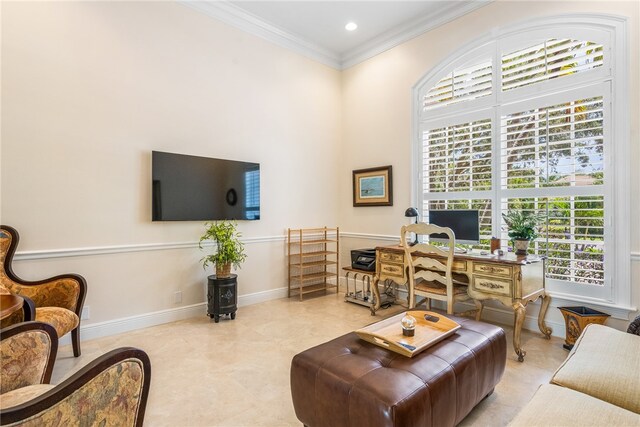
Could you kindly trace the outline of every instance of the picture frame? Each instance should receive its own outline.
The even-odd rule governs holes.
[[[353,207],[374,206],[393,206],[392,165],[386,166],[365,169],[353,170]]]

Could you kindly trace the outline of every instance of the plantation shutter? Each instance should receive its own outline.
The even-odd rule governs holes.
[[[501,131],[502,146],[501,161],[502,188],[524,188],[585,186],[602,184],[604,170],[603,97],[598,97],[508,114],[502,118]]]
[[[537,44],[502,56],[502,90],[505,91],[556,78],[586,71],[603,65],[603,46],[594,42],[566,39],[548,39],[543,43]]]
[[[427,92],[423,99],[423,107],[425,110],[437,107],[449,105],[463,101],[468,101],[490,95],[492,92],[492,64],[490,60],[471,67],[455,70],[443,78]]]
[[[453,192],[490,190],[492,175],[491,169],[492,143],[491,120],[485,119],[466,123],[432,129],[423,133],[423,153],[422,166],[425,173],[423,187],[427,192]]]
[[[574,26],[555,20],[553,26],[537,26],[525,31],[506,32],[448,61],[425,76],[414,89],[415,126],[414,134],[417,201],[424,219],[433,209],[477,209],[480,213],[480,243],[471,247],[486,250],[492,236],[501,237],[503,250],[512,250],[502,214],[512,209],[541,213],[547,220],[538,230],[540,236],[532,243],[529,253],[544,256],[546,284],[548,291],[605,301],[615,298],[615,281],[628,275],[617,245],[628,248],[627,235],[614,224],[625,222],[624,214],[616,208],[625,204],[620,188],[628,184],[625,171],[615,169],[615,163],[627,149],[628,142],[621,130],[620,85],[616,77],[624,65],[619,59],[624,57],[622,33],[589,23]]]
[[[594,97],[544,107],[528,109],[504,115],[501,120],[501,187],[509,197],[503,200],[502,206],[503,212],[512,209],[547,213],[547,223],[542,227],[541,234],[535,243],[535,251],[547,256],[547,279],[599,285],[604,285],[604,252],[605,244],[604,221],[604,113],[602,97]],[[544,189],[553,187],[558,189],[552,193]]]

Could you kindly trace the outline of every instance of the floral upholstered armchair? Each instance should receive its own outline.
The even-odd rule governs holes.
[[[0,327],[5,327],[19,322],[33,320],[41,321],[53,325],[59,337],[71,332],[74,356],[78,357],[81,353],[79,332],[80,328],[80,318],[85,298],[87,285],[85,280],[82,276],[75,274],[65,274],[42,280],[34,281],[27,281],[19,278],[13,271],[11,263],[19,241],[19,233],[11,226],[1,225],[0,230],[0,291],[9,292],[25,298],[25,304],[24,309],[7,318],[2,319]]]
[[[0,351],[0,402],[4,403],[4,394],[14,390],[49,383],[57,353],[58,341],[55,329],[49,324],[31,321],[18,324],[1,330]]]
[[[142,426],[150,385],[150,359],[144,351],[130,347],[118,348],[99,357],[58,385],[48,384],[57,350],[57,334],[50,325],[39,322],[24,322],[1,330],[0,347],[0,375],[2,379],[2,390],[0,396],[0,425],[23,426],[73,425]]]

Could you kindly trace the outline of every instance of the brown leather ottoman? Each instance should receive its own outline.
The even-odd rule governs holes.
[[[455,334],[410,359],[362,340],[354,333],[350,333],[305,351],[293,357],[291,369],[291,388],[296,417],[308,427],[367,426],[452,426],[457,424],[484,398],[491,393],[503,374],[506,362],[506,340],[504,331],[496,326],[463,318],[452,317],[462,326]]]

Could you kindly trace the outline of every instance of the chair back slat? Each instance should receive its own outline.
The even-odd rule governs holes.
[[[446,286],[448,285],[449,281],[446,276],[440,273],[428,270],[421,270],[414,273],[414,278],[417,282],[417,279],[423,279],[430,282],[436,281],[441,283]]]
[[[441,262],[437,259],[428,257],[420,257],[412,256],[412,262],[414,269],[419,267],[427,269],[435,269],[441,271],[446,271],[447,266]]]

